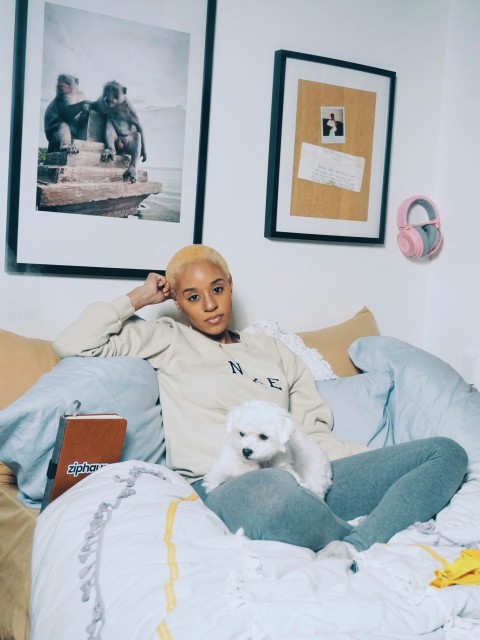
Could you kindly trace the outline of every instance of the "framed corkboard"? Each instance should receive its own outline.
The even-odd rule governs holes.
[[[281,50],[276,52],[275,59],[265,231],[265,237],[277,238],[382,244],[384,237],[395,84],[395,72],[306,54]]]

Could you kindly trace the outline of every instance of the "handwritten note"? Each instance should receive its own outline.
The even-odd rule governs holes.
[[[364,158],[336,151],[308,143],[303,143],[301,153],[298,175],[299,178],[332,186],[338,188],[356,192],[360,192],[362,184],[365,162]]]

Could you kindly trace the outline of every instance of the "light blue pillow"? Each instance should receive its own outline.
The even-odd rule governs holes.
[[[391,423],[387,403],[393,382],[389,374],[380,372],[355,375],[332,380],[316,381],[317,389],[325,399],[332,410],[334,419],[333,434],[341,439],[369,446],[369,448],[381,448],[388,439]]]
[[[40,507],[46,484],[46,473],[57,432],[60,416],[77,400],[81,401],[80,413],[117,413],[127,419],[127,430],[121,460],[136,459],[155,463],[162,462],[165,449],[163,426],[157,378],[153,366],[140,358],[126,357],[97,358],[91,357],[70,357],[62,360],[19,399],[0,412],[0,459],[16,473],[19,490],[19,499],[28,506]]]
[[[388,373],[393,377],[394,387],[388,402],[394,427],[393,434],[395,443],[433,436],[451,437],[464,447],[469,456],[470,463],[480,463],[480,393],[472,389],[451,366],[439,358],[427,352],[395,338],[377,336],[357,339],[349,348],[348,352],[355,365],[363,371]]]

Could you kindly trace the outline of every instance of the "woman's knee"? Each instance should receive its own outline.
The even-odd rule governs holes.
[[[451,438],[440,436],[432,437],[436,457],[442,458],[444,467],[451,479],[458,481],[458,485],[460,485],[467,471],[468,463],[468,455],[464,448],[457,442]]]
[[[295,478],[285,470],[277,468],[270,468],[253,471],[232,479],[223,485],[224,489],[224,496],[217,495],[224,502],[231,502],[235,507],[248,511],[254,511],[257,516],[269,519],[285,512],[286,507],[298,493],[299,485]]]
[[[248,537],[259,539],[272,538],[275,534],[276,527],[283,529],[286,520],[288,521],[292,506],[299,497],[298,492],[300,488],[294,477],[283,469],[264,469],[250,472],[227,481],[205,497],[204,501],[225,523],[231,531],[235,531],[242,526]]]
[[[453,464],[461,470],[462,469],[465,471],[468,465],[468,455],[464,448],[456,441],[449,437],[437,436],[432,438],[435,444],[436,449],[439,454],[449,459],[452,464]]]

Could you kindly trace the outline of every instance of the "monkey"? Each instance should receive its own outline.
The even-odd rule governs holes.
[[[144,133],[137,114],[133,106],[126,96],[127,88],[117,81],[109,81],[104,85],[101,97],[91,107],[105,116],[105,143],[106,147],[101,156],[103,163],[114,159],[116,153],[130,155],[130,162],[123,175],[123,179],[132,183],[136,183],[136,164],[140,156],[144,163],[147,159]]]
[[[90,108],[92,102],[85,99],[83,92],[78,89],[79,79],[71,75],[61,74],[57,78],[56,95],[46,109],[44,119],[44,128],[48,143],[48,152],[63,151],[73,154],[78,153],[78,149],[74,143],[74,138],[78,138],[87,121]]]

